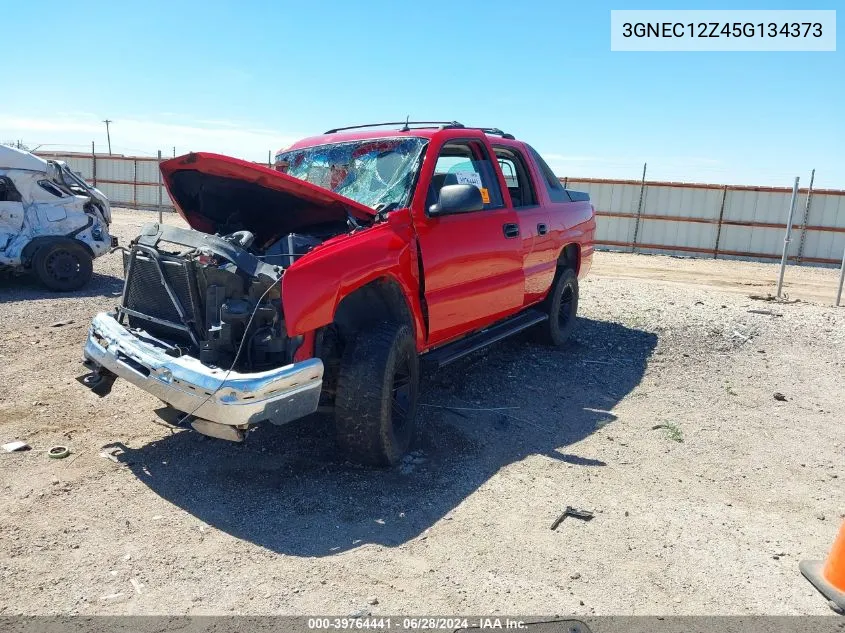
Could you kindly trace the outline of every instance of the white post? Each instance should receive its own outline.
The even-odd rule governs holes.
[[[836,300],[836,307],[840,306],[840,304],[843,288],[843,282],[845,282],[845,249],[843,252],[843,257],[841,267],[837,293]]]
[[[791,234],[794,211],[798,194],[799,182],[799,177],[796,176],[792,192],[790,207],[787,223],[778,281],[777,285],[776,298],[781,299],[783,281],[787,259],[787,255],[789,244],[791,240]]]

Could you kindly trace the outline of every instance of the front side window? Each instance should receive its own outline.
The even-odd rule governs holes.
[[[346,142],[299,149],[279,153],[276,157],[276,168],[292,176],[332,191],[376,210],[390,210],[408,206],[416,180],[423,153],[427,145],[427,139],[403,137]]]
[[[450,142],[444,145],[439,154],[426,201],[426,209],[438,201],[440,190],[443,186],[457,184],[467,184],[474,185],[480,190],[485,209],[499,208],[503,206],[501,193],[495,172],[483,145],[477,142]]]

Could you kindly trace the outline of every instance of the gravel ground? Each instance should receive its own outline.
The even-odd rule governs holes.
[[[26,440],[34,451],[0,455],[0,613],[167,614],[521,613],[526,614],[830,614],[826,602],[797,571],[799,559],[825,557],[845,514],[845,432],[845,310],[807,301],[781,304],[751,300],[747,294],[773,292],[775,265],[598,253],[592,275],[582,283],[578,334],[564,351],[544,348],[523,337],[504,342],[425,379],[416,452],[395,470],[369,471],[336,461],[327,424],[317,419],[257,430],[240,446],[164,426],[154,412],[159,401],[121,381],[102,401],[79,385],[81,347],[91,315],[116,303],[122,286],[119,255],[98,259],[93,283],[76,295],[50,295],[28,278],[0,282],[0,441]],[[837,271],[790,267],[788,292],[793,296],[830,303]],[[115,232],[126,242],[152,213],[116,211]],[[596,512],[591,522],[568,518],[553,532],[549,525],[567,505]],[[65,460],[48,460],[44,450],[55,444],[68,444],[74,453]],[[104,447],[119,449],[117,462],[99,456]]]

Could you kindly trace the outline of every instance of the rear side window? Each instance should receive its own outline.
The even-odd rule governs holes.
[[[494,151],[508,188],[513,208],[529,207],[537,204],[537,199],[529,172],[524,157],[516,150],[508,147],[493,145]]]
[[[534,148],[529,146],[530,152],[541,172],[551,201],[556,202],[570,202],[570,198],[560,181],[551,169]]]

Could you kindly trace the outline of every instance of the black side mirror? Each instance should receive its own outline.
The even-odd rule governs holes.
[[[447,185],[441,188],[438,202],[430,206],[428,213],[432,217],[441,215],[470,212],[482,210],[484,205],[480,191],[476,186],[468,184],[456,184],[452,185]]]

